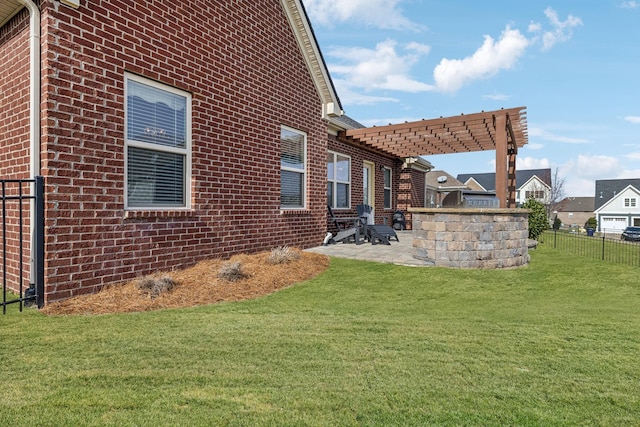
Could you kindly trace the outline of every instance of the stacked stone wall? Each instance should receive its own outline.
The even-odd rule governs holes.
[[[414,257],[437,266],[457,268],[473,268],[488,269],[516,267],[528,264],[528,211],[521,209],[411,209],[412,214]]]

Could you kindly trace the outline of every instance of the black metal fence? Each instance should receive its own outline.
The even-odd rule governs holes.
[[[592,236],[576,233],[554,230],[547,230],[539,237],[539,244],[550,245],[554,248],[571,254],[589,257],[595,259],[632,266],[640,266],[640,242],[630,242],[621,240],[619,236],[614,237],[610,234],[601,236],[596,234]]]
[[[5,315],[9,305],[18,304],[20,312],[25,305],[37,304],[40,309],[44,304],[44,180],[40,176],[34,179],[16,180],[0,180],[1,190],[1,255],[0,271],[2,283],[2,298],[0,304]]]

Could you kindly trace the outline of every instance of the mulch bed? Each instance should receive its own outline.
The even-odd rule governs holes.
[[[74,297],[63,301],[51,303],[43,308],[42,312],[48,315],[67,315],[71,314],[90,315],[124,312],[137,312],[161,309],[207,305],[222,302],[244,300],[260,297],[312,278],[325,271],[329,264],[329,258],[324,255],[304,252],[294,249],[300,255],[299,259],[280,264],[271,264],[267,262],[269,252],[252,255],[237,255],[228,260],[215,259],[201,262],[192,267],[183,270],[157,273],[150,277],[169,277],[177,284],[174,288],[155,297],[136,286],[136,280],[106,287],[98,293]],[[234,282],[217,277],[225,263],[239,262],[247,277]]]

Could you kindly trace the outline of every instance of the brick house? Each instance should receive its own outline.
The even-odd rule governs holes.
[[[421,121],[415,125],[429,133],[428,146],[414,137],[426,133],[413,131],[411,146],[370,139],[363,126],[345,116],[300,0],[241,0],[201,3],[168,1],[126,2],[115,0],[3,0],[0,10],[0,135],[3,141],[0,165],[0,179],[45,178],[44,270],[46,302],[97,291],[102,286],[157,271],[186,267],[204,259],[268,250],[281,244],[305,248],[320,245],[329,226],[326,205],[332,205],[337,215],[352,216],[358,203],[372,204],[378,216],[390,218],[397,207],[424,206],[425,163],[411,161],[414,156],[470,150],[496,149],[498,166],[514,165],[516,147],[526,143],[526,125],[520,108],[466,116],[460,126],[460,118]],[[14,264],[29,251],[30,242],[22,242],[23,254],[12,240],[6,253]],[[496,179],[505,195],[512,189],[503,172]],[[403,135],[395,129],[383,128],[382,137]],[[28,261],[19,275],[30,274]]]
[[[4,144],[0,162],[0,179],[15,179],[44,175],[46,199],[45,230],[45,292],[47,302],[95,291],[102,286],[159,270],[185,267],[203,259],[267,250],[282,244],[306,248],[321,244],[327,229],[327,191],[341,215],[351,215],[352,207],[365,200],[390,216],[395,206],[399,160],[388,154],[359,148],[337,140],[338,133],[360,125],[345,117],[300,0],[211,2],[192,7],[189,2],[54,1],[8,0],[0,10],[0,133]],[[348,167],[348,175],[326,176],[331,164],[338,173]],[[362,175],[368,171],[370,188],[364,188]]]
[[[557,207],[552,213],[551,222],[557,217],[561,222],[563,228],[577,227],[581,227],[585,226],[589,218],[594,217],[595,197],[566,197],[558,203]]]

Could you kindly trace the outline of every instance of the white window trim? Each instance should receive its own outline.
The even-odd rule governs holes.
[[[337,155],[349,159],[349,174],[348,181],[339,180],[335,177],[327,180],[331,182],[334,188],[333,195],[333,200],[331,201],[331,205],[332,209],[351,209],[351,195],[352,191],[351,176],[353,162],[351,156],[339,152],[328,150],[328,154],[333,155],[333,161],[336,166]],[[347,207],[337,207],[336,203],[337,199],[337,184],[348,184],[349,188],[347,204]],[[336,168],[334,167],[334,176],[335,174]]]
[[[393,207],[393,194],[392,190],[393,186],[393,173],[392,169],[385,166],[383,171],[383,194],[384,196],[384,191],[389,190],[389,199],[390,205],[389,207],[385,206],[384,205],[384,209],[392,209]],[[384,176],[386,171],[389,171],[389,186],[387,187],[384,182]],[[385,201],[383,199],[383,205]]]
[[[302,170],[296,168],[286,167],[281,165],[281,170],[289,171],[297,173],[302,173],[304,183],[302,187],[302,193],[303,207],[293,207],[280,205],[281,210],[285,211],[298,210],[302,210],[307,209],[308,202],[307,199],[308,188],[307,190],[308,182],[308,177],[307,140],[307,133],[298,129],[283,125],[281,125],[281,130],[285,130],[302,135],[303,137],[303,155],[304,161]],[[283,154],[280,152],[280,156]]]
[[[190,93],[178,89],[137,75],[125,72],[124,75],[124,138],[125,142],[124,165],[124,198],[125,210],[143,210],[148,211],[171,210],[186,210],[191,209],[191,191],[192,169],[192,97]],[[127,128],[128,118],[127,98],[128,94],[128,82],[129,80],[144,84],[167,92],[186,97],[186,120],[185,125],[186,137],[185,148],[180,148],[164,146],[156,144],[132,140],[128,140],[128,132]],[[165,206],[143,206],[128,207],[128,147],[133,147],[158,151],[185,155],[185,167],[184,188],[185,206],[180,206],[171,205]]]

